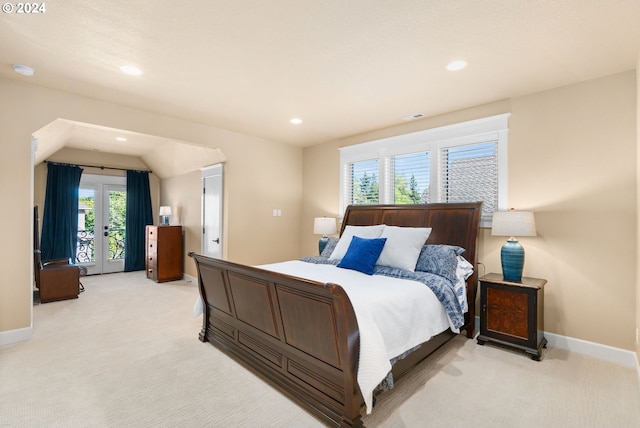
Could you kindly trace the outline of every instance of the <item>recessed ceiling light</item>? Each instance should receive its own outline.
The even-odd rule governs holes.
[[[123,137],[116,137],[117,142],[118,141],[125,142],[127,141],[127,138]]]
[[[450,71],[455,71],[460,70],[466,67],[468,64],[466,61],[462,60],[457,60],[448,64],[446,68]]]
[[[120,67],[119,67],[121,71],[127,74],[133,75],[137,76],[142,75],[142,71],[138,68],[134,66],[130,65],[124,65]]]
[[[35,71],[30,67],[24,65],[16,64],[13,67],[14,71],[19,74],[30,77],[34,75]]]
[[[303,122],[302,119],[298,118],[292,118],[290,121],[290,123],[295,124],[301,124]]]

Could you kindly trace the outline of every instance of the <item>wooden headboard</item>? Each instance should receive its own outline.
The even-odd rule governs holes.
[[[467,281],[467,294],[469,305],[469,311],[466,322],[472,321],[475,314],[475,299],[478,279],[477,270],[477,249],[482,202],[474,202],[472,203],[446,203],[403,205],[351,205],[347,207],[341,229],[341,235],[347,225],[362,226],[381,224],[410,227],[431,227],[432,231],[426,243],[431,244],[446,244],[459,246],[466,249],[463,257],[474,265],[474,273]]]

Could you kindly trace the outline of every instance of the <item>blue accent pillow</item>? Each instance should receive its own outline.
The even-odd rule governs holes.
[[[346,253],[337,266],[343,268],[355,270],[369,275],[373,275],[375,265],[385,245],[387,238],[374,238],[370,239],[353,236]]]
[[[449,245],[424,245],[422,249],[416,265],[416,271],[420,271],[432,273],[444,277],[454,284],[457,282],[456,270],[458,263],[457,256],[461,254],[466,250],[460,247]]]

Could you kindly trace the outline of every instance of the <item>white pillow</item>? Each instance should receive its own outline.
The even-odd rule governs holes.
[[[333,260],[341,260],[347,252],[353,236],[357,236],[361,238],[379,238],[382,233],[385,226],[383,223],[382,225],[366,226],[355,226],[347,225],[344,230],[334,250],[328,259]]]
[[[378,265],[390,266],[410,271],[415,271],[416,264],[422,248],[430,234],[432,229],[428,228],[400,227],[396,226],[386,226],[382,233],[381,238],[387,238],[384,248],[377,262]]]

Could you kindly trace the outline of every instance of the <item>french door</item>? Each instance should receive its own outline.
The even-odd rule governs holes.
[[[83,175],[80,182],[78,216],[78,241],[76,255],[76,263],[85,266],[88,274],[98,274],[120,272],[124,271],[124,249],[126,206],[126,177]]]

